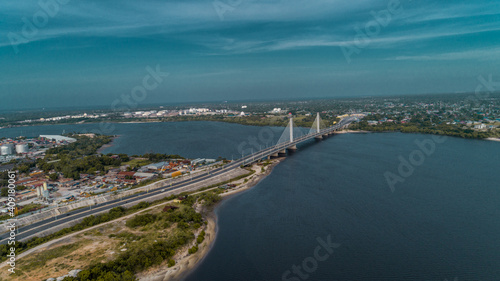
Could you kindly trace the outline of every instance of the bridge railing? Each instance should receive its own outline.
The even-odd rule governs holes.
[[[306,140],[316,137],[340,128],[347,124],[342,123],[323,129],[319,132],[308,134],[298,137],[292,142],[280,143],[273,146],[256,152],[246,156],[240,159],[243,165],[253,162],[257,159],[260,159],[275,153]],[[348,124],[352,122],[347,122]]]

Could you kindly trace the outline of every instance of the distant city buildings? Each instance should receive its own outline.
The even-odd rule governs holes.
[[[188,108],[190,109],[172,110],[163,110],[157,111],[155,110],[145,111],[127,112],[123,113],[123,117],[128,118],[154,118],[169,117],[180,116],[201,115],[205,115],[228,114],[237,114],[240,112],[226,110],[228,109],[213,110],[206,108]]]
[[[25,123],[44,122],[51,122],[64,120],[77,119],[95,119],[105,117],[109,115],[107,114],[92,114],[82,113],[84,114],[72,115],[58,116],[45,118],[22,120],[24,121],[19,121],[19,123]]]

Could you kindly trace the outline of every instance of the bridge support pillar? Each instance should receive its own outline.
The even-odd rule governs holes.
[[[286,149],[284,149],[278,152],[278,156],[286,156],[287,154]]]
[[[279,154],[277,153],[273,153],[275,154],[270,154],[272,155],[268,156],[268,159],[278,158],[279,156]]]
[[[292,146],[287,148],[289,151],[296,151],[297,150],[297,146],[295,145]]]
[[[317,136],[314,138],[317,140],[322,140],[323,138],[323,136],[321,135]]]
[[[328,138],[329,134],[323,134],[323,138]]]

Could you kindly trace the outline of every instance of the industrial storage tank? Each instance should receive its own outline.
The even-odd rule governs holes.
[[[14,150],[13,148],[14,148],[13,144],[5,144],[0,147],[0,154],[3,155],[12,155]]]
[[[15,149],[18,154],[21,154],[28,153],[29,149],[29,148],[28,144],[24,143],[21,143],[16,145]]]

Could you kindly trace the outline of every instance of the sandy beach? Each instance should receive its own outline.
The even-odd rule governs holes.
[[[356,133],[372,133],[368,131],[358,130],[343,130],[341,131],[336,131],[335,134],[341,134]]]
[[[500,142],[500,138],[487,138],[484,140],[495,141]]]

